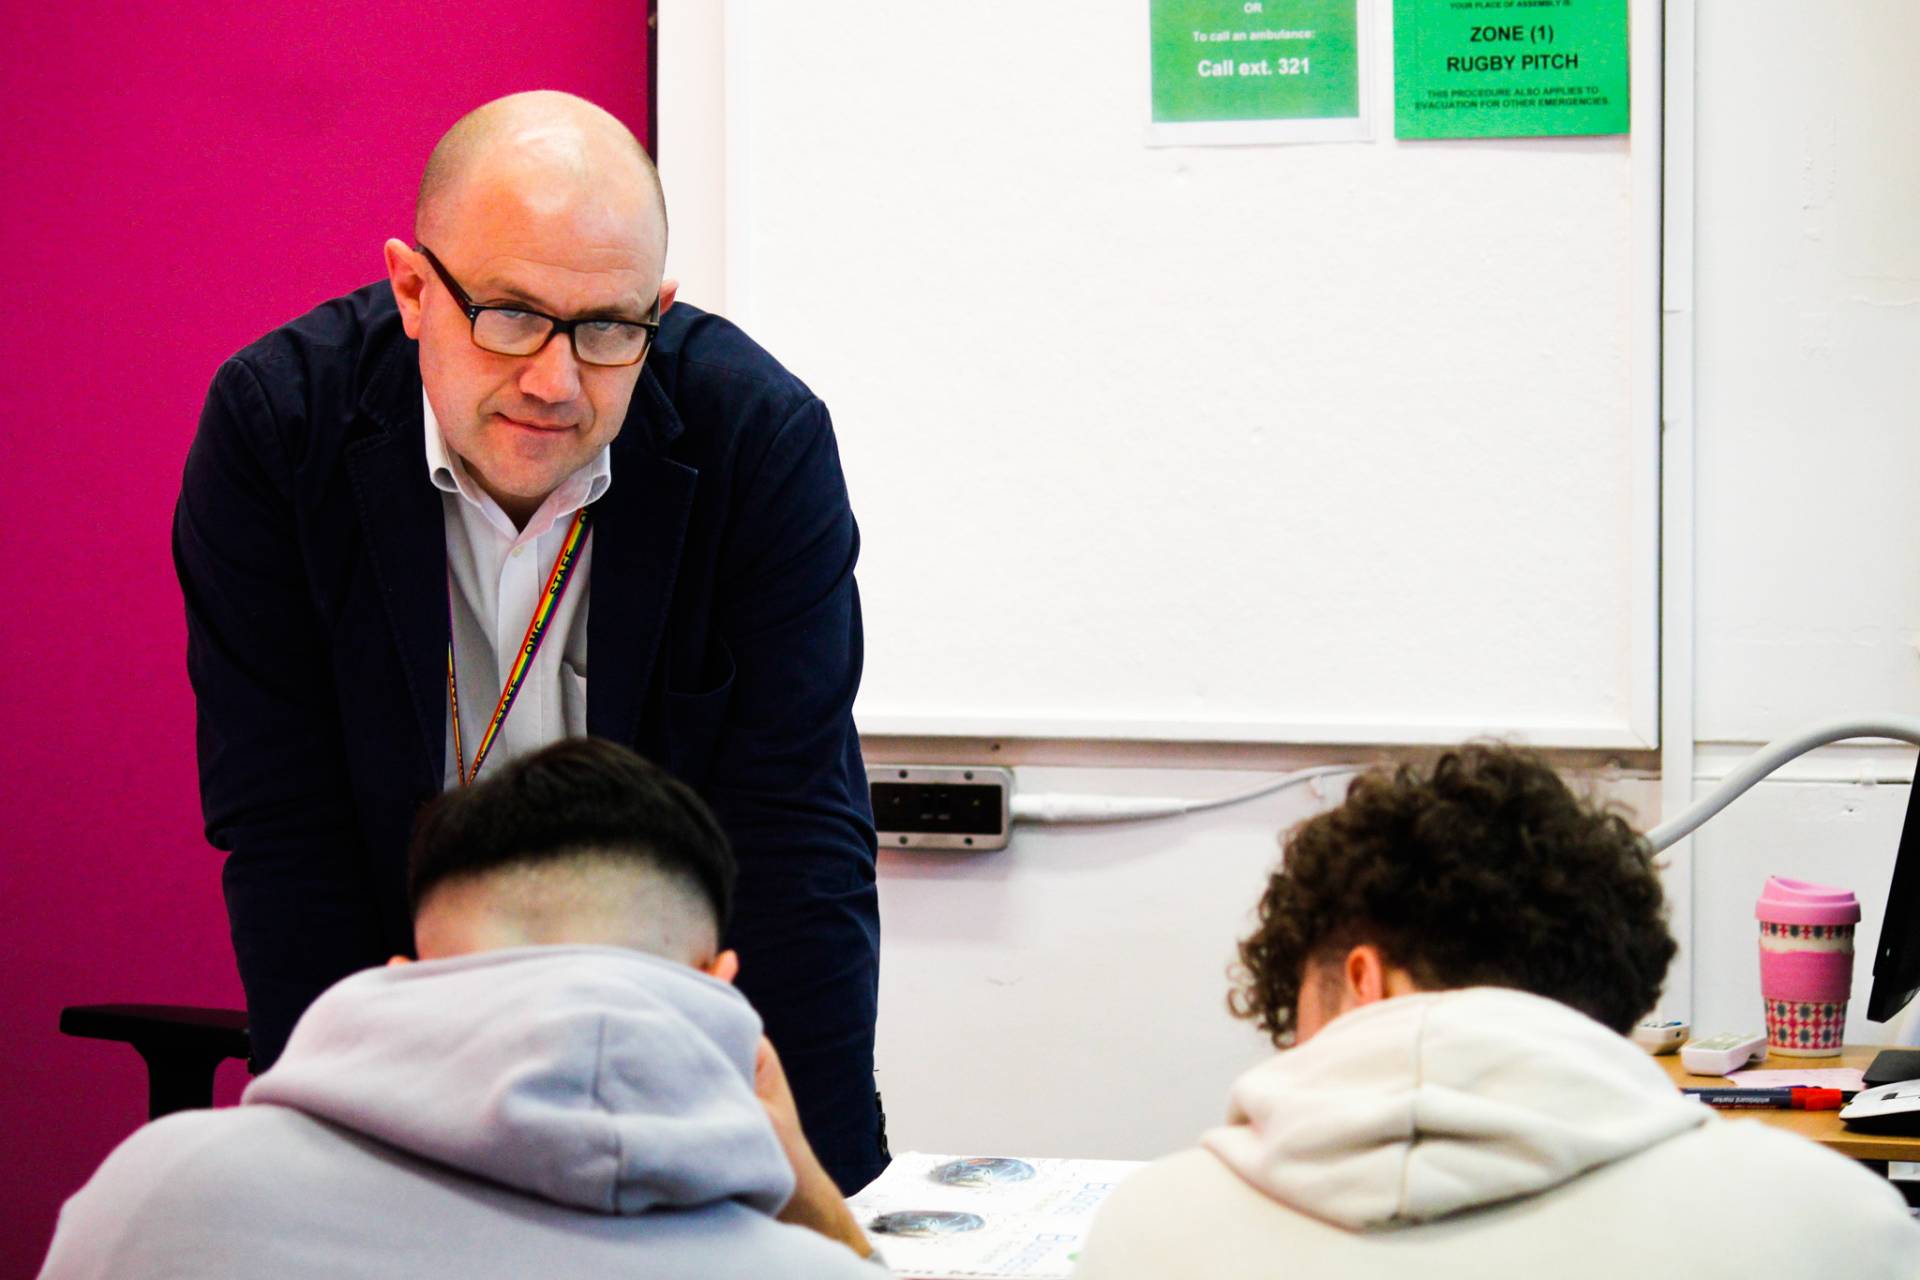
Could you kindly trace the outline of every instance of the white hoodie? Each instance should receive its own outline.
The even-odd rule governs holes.
[[[361,972],[327,990],[300,1021],[277,1065],[251,1084],[238,1108],[181,1113],[150,1124],[123,1143],[63,1210],[42,1280],[88,1277],[326,1278],[647,1277],[790,1276],[870,1279],[881,1272],[837,1243],[771,1218],[793,1192],[793,1175],[751,1084],[761,1021],[736,990],[691,968],[627,950],[603,947],[527,947]]]
[[[1204,1134],[1201,1148],[1163,1159],[1121,1185],[1104,1206],[1083,1252],[1078,1277],[1342,1277],[1663,1276],[1920,1277],[1920,1232],[1887,1182],[1812,1143],[1749,1120],[1728,1122],[1677,1094],[1665,1072],[1632,1043],[1563,1004],[1509,989],[1477,988],[1388,999],[1348,1012],[1306,1043],[1252,1068],[1233,1087],[1227,1125]]]

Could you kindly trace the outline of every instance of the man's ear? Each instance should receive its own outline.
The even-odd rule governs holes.
[[[1359,944],[1350,950],[1342,965],[1342,976],[1349,1008],[1386,999],[1418,993],[1423,989],[1409,970],[1390,962],[1376,944]]]
[[[413,251],[407,243],[397,238],[389,238],[383,246],[383,254],[404,330],[408,337],[418,340],[420,332],[422,304],[427,268],[422,257]]]
[[[1379,948],[1372,943],[1354,946],[1343,961],[1342,971],[1349,1007],[1371,1004],[1388,996],[1387,964]]]
[[[720,952],[709,965],[702,970],[710,976],[730,985],[734,983],[740,968],[740,962],[736,951],[729,949]]]
[[[677,294],[678,281],[674,279],[663,279],[659,293],[659,314],[663,316],[670,308]]]

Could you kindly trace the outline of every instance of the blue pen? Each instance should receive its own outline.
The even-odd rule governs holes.
[[[1851,1092],[1825,1088],[1796,1087],[1746,1089],[1734,1087],[1722,1088],[1682,1088],[1683,1093],[1707,1105],[1718,1108],[1792,1109],[1797,1110],[1837,1110],[1853,1096]]]

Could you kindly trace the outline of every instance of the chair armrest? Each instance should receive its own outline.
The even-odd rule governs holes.
[[[60,1030],[67,1035],[126,1042],[139,1052],[148,1067],[149,1120],[180,1110],[211,1106],[214,1073],[220,1062],[230,1058],[246,1059],[250,1053],[246,1014],[240,1010],[164,1005],[114,1004],[65,1007],[60,1014]]]

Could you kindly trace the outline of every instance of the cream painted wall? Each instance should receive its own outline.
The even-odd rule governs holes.
[[[1698,750],[1683,741],[1674,760],[1704,788],[1760,742],[1815,717],[1861,711],[1920,711],[1920,506],[1908,498],[1920,473],[1920,147],[1920,89],[1906,72],[1920,55],[1920,9],[1898,0],[1704,0],[1667,4],[1668,21],[1698,19],[1690,45],[1695,130],[1683,155],[1694,219],[1668,259],[1683,264],[1692,343],[1668,377],[1686,388],[1693,484],[1668,498],[1695,528],[1690,543],[1671,538],[1664,572],[1694,591],[1668,604],[1671,633],[1698,638],[1668,651],[1662,679],[1697,726]],[[879,1063],[896,1148],[1147,1157],[1185,1144],[1220,1115],[1228,1081],[1265,1051],[1259,1036],[1224,1013],[1225,970],[1283,830],[1316,803],[1298,792],[1215,813],[1118,827],[1021,830],[1007,852],[958,858],[884,854],[880,868],[884,934]],[[1670,997],[1704,1032],[1760,1025],[1751,905],[1766,874],[1790,874],[1854,887],[1867,907],[1860,954],[1871,954],[1914,763],[1911,749],[1869,744],[1825,750],[1764,785],[1704,827],[1674,874],[1692,966]],[[1127,768],[1022,768],[1021,784],[1038,789],[1206,795],[1236,790],[1250,775],[1195,767],[1186,752],[1134,752]],[[676,10],[722,7],[662,0],[663,167],[677,199],[671,83]],[[1654,820],[1659,779],[1631,776],[1605,788]],[[1859,1016],[1870,976],[1857,964],[1854,1038],[1911,1037],[1920,1027],[1876,1028]],[[715,281],[725,256],[712,237],[681,274]],[[912,746],[892,741],[868,759],[909,763]],[[1081,760],[1101,752],[1082,743],[1053,758]],[[677,207],[676,255],[692,247]],[[724,185],[724,165],[707,164],[707,183]],[[1287,765],[1312,762],[1312,748],[1296,748]]]
[[[1912,501],[1920,455],[1920,88],[1910,71],[1920,52],[1920,9],[1902,0],[1698,0],[1696,34],[1694,442],[1696,446],[1694,657],[1695,785],[1703,790],[1757,744],[1811,721],[1861,712],[1920,712],[1920,505]],[[1786,874],[1855,889],[1865,906],[1848,1034],[1857,1041],[1912,1036],[1920,1027],[1875,1028],[1862,1014],[1888,881],[1915,765],[1912,747],[1858,742],[1813,754],[1758,787],[1694,838],[1695,1009],[1700,1025],[1728,1029],[1759,1024],[1757,973],[1751,952],[1753,900],[1767,874]]]
[[[884,935],[878,1066],[894,1149],[1145,1159],[1190,1144],[1202,1129],[1219,1122],[1233,1076],[1271,1052],[1263,1035],[1226,1012],[1227,966],[1279,852],[1278,833],[1340,797],[1345,783],[1332,779],[1321,796],[1304,787],[1212,814],[1104,827],[1020,829],[1008,851],[964,857],[882,852],[880,885]],[[1021,768],[1019,783],[1034,790],[1207,797],[1240,791],[1262,775],[1214,770]],[[1656,800],[1652,781],[1625,777],[1598,787],[1598,792],[1646,815]]]

